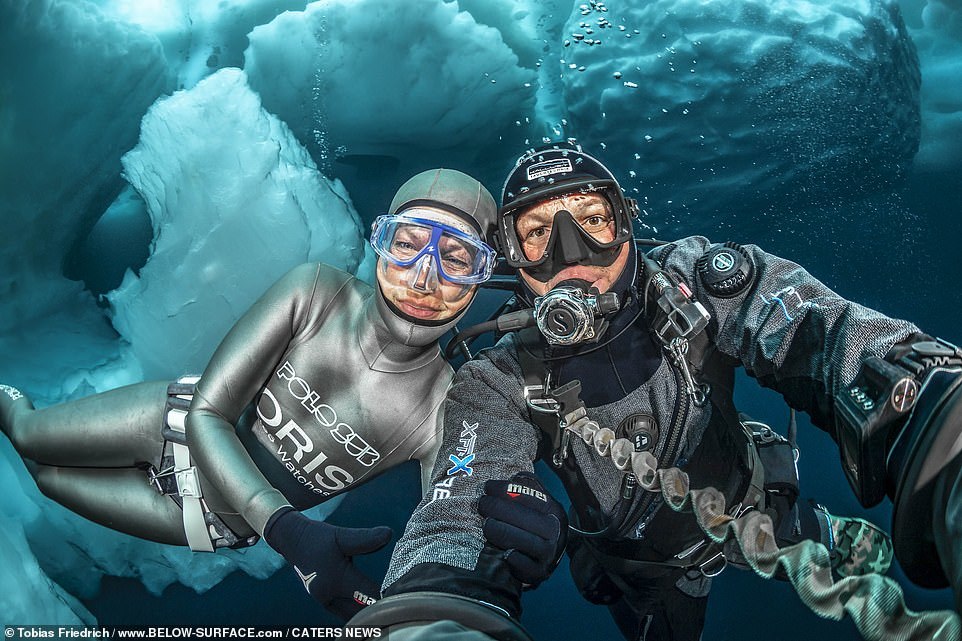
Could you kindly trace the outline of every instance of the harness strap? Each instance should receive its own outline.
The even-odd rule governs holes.
[[[559,449],[561,444],[561,432],[558,415],[547,407],[539,408],[539,402],[549,391],[545,389],[547,370],[546,364],[540,357],[541,347],[537,339],[537,328],[526,328],[518,332],[519,346],[517,352],[522,373],[524,398],[532,421],[547,439],[547,444],[551,451],[544,458],[550,461],[551,455]]]
[[[556,461],[556,454],[567,449],[566,439],[568,432],[561,427],[561,415],[546,408],[542,411],[538,404],[538,396],[544,397],[549,390],[545,389],[548,371],[547,365],[541,357],[542,349],[537,328],[526,328],[518,332],[519,347],[517,352],[523,376],[525,400],[532,423],[539,428],[542,435],[538,450],[539,458],[554,463],[554,468],[564,484],[573,502],[577,502],[591,513],[598,514],[602,512],[600,504],[590,489],[581,469],[572,456],[561,457]]]
[[[709,340],[709,334],[716,325],[715,321],[711,318],[709,325],[690,339],[685,359],[693,372],[708,384],[708,399],[718,411],[726,425],[744,433],[746,437],[745,465],[752,472],[743,497],[737,505],[739,510],[744,510],[748,506],[763,508],[765,495],[764,488],[765,478],[764,469],[753,434],[738,418],[738,413],[733,401],[734,395],[734,359],[720,352],[713,341]],[[663,268],[669,254],[675,249],[675,245],[669,245],[652,252],[653,258],[648,258],[659,268]],[[641,282],[647,282],[644,278],[650,276],[642,272]],[[654,309],[657,314],[657,306],[646,306],[646,310]],[[639,261],[640,269],[644,269],[646,261]],[[648,291],[641,294],[647,296]]]
[[[740,503],[739,511],[744,511],[751,507],[758,509],[763,509],[765,500],[765,472],[753,433],[744,423],[740,423],[747,438],[747,461],[752,473],[744,495]]]
[[[637,551],[637,539],[623,540],[627,545],[619,546],[617,540],[606,540],[600,546],[597,540],[586,537],[585,542],[592,550],[596,558],[604,568],[621,575],[631,575],[640,574],[653,578],[675,572],[686,575],[699,574],[706,578],[712,578],[719,575],[727,566],[728,562],[723,552],[723,545],[715,542],[706,537],[670,558],[658,560],[631,558]]]
[[[195,376],[181,378],[168,386],[167,405],[165,409],[165,434],[172,431],[175,438],[170,438],[174,459],[174,472],[179,496],[181,500],[185,534],[190,548],[195,551],[214,552],[214,544],[205,517],[205,506],[196,467],[192,465],[189,449],[186,444],[185,423],[187,412],[194,386],[200,378]]]

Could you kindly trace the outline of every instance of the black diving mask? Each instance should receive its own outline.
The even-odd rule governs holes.
[[[524,265],[519,266],[534,279],[545,283],[566,267],[573,265],[591,265],[597,267],[608,267],[617,260],[620,247],[630,236],[621,239],[617,234],[613,240],[605,241],[613,234],[606,228],[600,232],[578,223],[568,210],[562,209],[555,213],[546,245],[540,257],[534,260],[526,260]]]

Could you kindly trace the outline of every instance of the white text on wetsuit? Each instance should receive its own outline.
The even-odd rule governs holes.
[[[324,495],[343,489],[354,481],[353,475],[339,466],[331,464],[319,469],[329,457],[325,452],[319,450],[305,430],[293,419],[284,420],[280,403],[269,389],[264,389],[256,408],[258,416],[268,430],[268,435],[280,441],[277,452],[285,465],[305,487],[315,493]],[[276,372],[277,377],[287,382],[287,391],[306,408],[320,425],[330,429],[331,436],[344,446],[346,452],[367,468],[381,458],[379,452],[371,446],[347,424],[339,421],[336,410],[328,404],[320,402],[320,397],[303,378],[298,377],[290,362],[285,362]],[[312,479],[305,476],[316,471]]]

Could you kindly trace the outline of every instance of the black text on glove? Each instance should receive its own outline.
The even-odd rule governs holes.
[[[556,500],[547,493],[535,475],[527,472],[520,472],[508,480],[490,480],[485,483],[484,494],[478,501],[478,513],[485,518],[483,529],[484,534],[490,544],[505,551],[505,558],[512,575],[528,587],[535,587],[547,578],[556,566],[565,547],[568,524],[564,509]]]
[[[379,585],[354,567],[350,557],[377,551],[389,542],[392,536],[391,529],[383,526],[372,528],[347,528],[335,526],[305,517],[290,506],[279,510],[271,516],[265,528],[264,537],[268,544],[292,564],[310,595],[336,615],[346,620],[379,597]]]

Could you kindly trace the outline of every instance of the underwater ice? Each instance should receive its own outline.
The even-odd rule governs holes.
[[[36,289],[53,300],[45,314],[3,333],[5,377],[26,390],[41,405],[143,379],[162,379],[200,370],[228,328],[272,282],[298,263],[318,259],[355,273],[367,254],[359,219],[341,182],[322,177],[313,161],[285,124],[264,110],[240,69],[222,69],[191,88],[157,100],[142,117],[139,142],[122,157],[123,176],[130,186],[115,203],[114,209],[145,209],[154,231],[150,257],[137,275],[129,271],[120,286],[107,296],[114,333],[104,322],[104,314],[76,283],[44,274],[37,277]],[[26,623],[90,621],[90,615],[74,597],[95,594],[101,574],[137,577],[155,594],[175,580],[202,592],[238,568],[256,577],[267,577],[283,563],[264,543],[245,551],[202,555],[178,548],[144,542],[89,523],[40,496],[6,439],[2,439],[4,494],[0,501],[0,528],[11,541],[1,551],[0,610],[5,621]],[[13,292],[32,283],[11,278],[8,287]],[[336,500],[315,513],[321,518],[335,508]],[[25,296],[18,299],[26,313],[34,311]],[[60,260],[75,239],[64,239]],[[64,285],[52,293],[48,279]],[[11,247],[11,251],[25,252],[29,245]]]
[[[200,372],[223,335],[264,290],[296,264],[319,260],[353,273],[365,256],[360,222],[341,183],[324,178],[306,151],[284,123],[261,107],[260,98],[247,85],[245,72],[227,67],[199,82],[194,88],[157,101],[143,118],[139,144],[122,158],[123,175],[146,203],[155,233],[150,259],[137,276],[129,270],[120,286],[109,295],[113,325],[129,344],[127,348],[149,379],[170,378],[186,372]]]
[[[534,71],[519,65],[518,55],[506,44],[499,29],[481,23],[471,14],[459,11],[458,2],[422,2],[414,12],[408,4],[378,0],[329,0],[310,4],[303,12],[287,12],[250,32],[250,45],[244,55],[251,86],[262,95],[265,107],[288,123],[301,140],[316,141],[328,155],[340,148],[352,155],[375,155],[406,159],[416,149],[418,163],[474,166],[498,144],[497,132],[534,105]]]
[[[170,377],[201,368],[226,328],[272,280],[299,261],[321,259],[370,279],[373,259],[363,244],[361,220],[338,173],[351,158],[393,158],[403,175],[441,163],[475,173],[494,191],[519,149],[570,136],[600,151],[668,236],[688,231],[666,200],[703,215],[742,187],[750,193],[774,184],[805,190],[823,183],[856,195],[861,185],[896,182],[913,161],[923,171],[948,171],[962,164],[962,92],[959,88],[962,13],[956,3],[937,0],[797,2],[661,0],[613,3],[607,12],[574,0],[422,0],[416,12],[393,0],[167,0],[5,0],[0,3],[0,61],[10,61],[0,79],[0,220],[0,382],[22,386],[40,406],[147,378]],[[0,441],[0,614],[7,621],[65,623],[91,619],[77,599],[95,593],[101,574],[139,577],[154,592],[177,580],[202,591],[236,568],[264,577],[281,565],[262,545],[244,554],[198,555],[125,537],[75,517],[41,497],[6,439]],[[100,302],[73,278],[92,278],[77,258],[97,220],[108,238],[151,237],[147,264],[126,257],[149,249],[106,245],[106,251],[138,268]],[[392,193],[398,175],[372,175],[363,186],[377,193]]]

